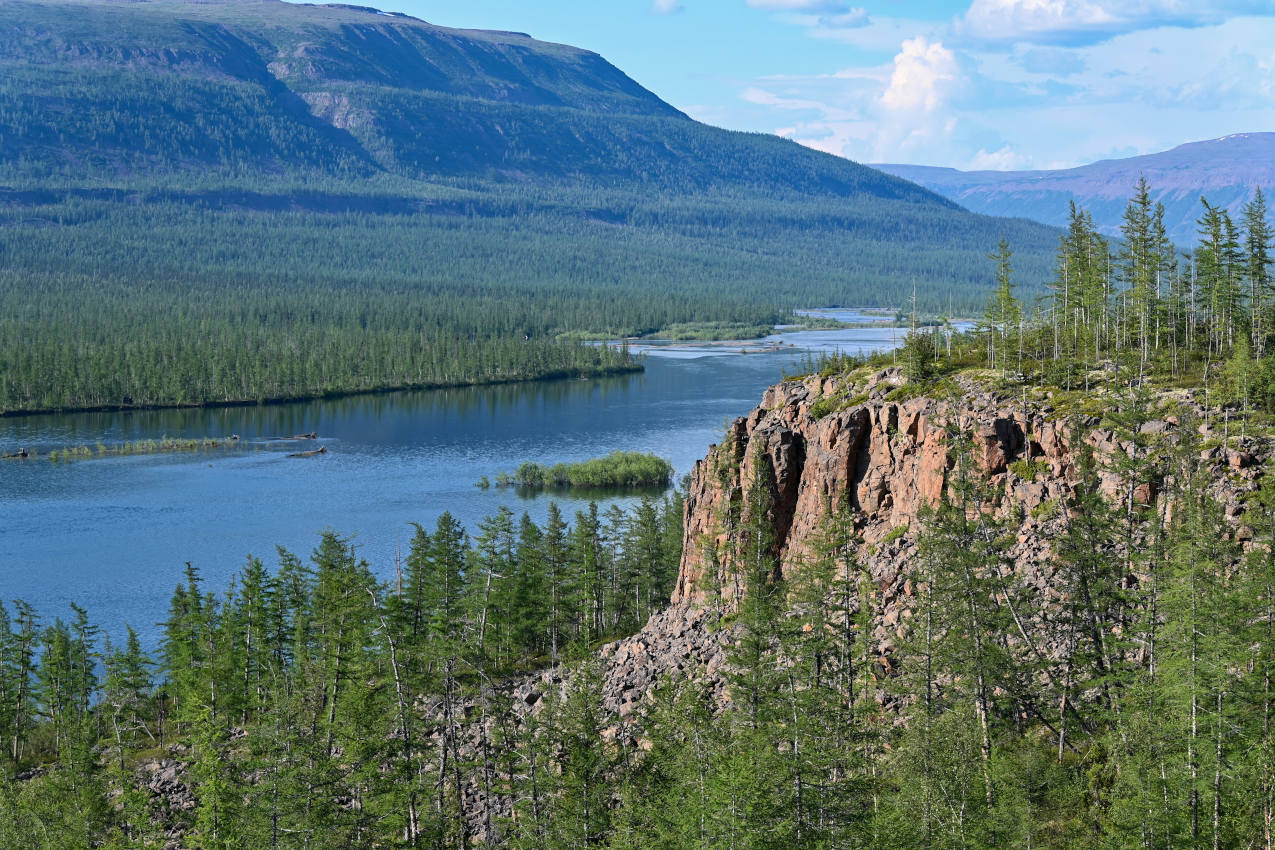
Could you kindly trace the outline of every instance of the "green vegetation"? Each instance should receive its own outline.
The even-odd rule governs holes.
[[[976,217],[911,184],[780,139],[708,128],[681,115],[593,54],[514,35],[443,31],[413,20],[352,9],[266,2],[124,4],[87,0],[0,4],[0,232],[0,411],[240,403],[363,392],[607,374],[633,366],[626,354],[577,342],[668,333],[681,337],[755,336],[812,304],[874,305],[898,309],[917,280],[921,306],[974,312],[981,297],[981,258],[1003,228],[1017,247],[1029,283],[1043,284],[1055,231],[1027,222]]]
[[[1029,460],[1023,459],[1009,464],[1010,471],[1019,478],[1026,481],[1035,481],[1038,476],[1045,474],[1048,470],[1048,463],[1043,459],[1037,459]]]
[[[1067,494],[1032,511],[1040,556],[1011,560],[1023,521],[982,473],[975,437],[953,426],[945,437],[952,462],[938,503],[878,541],[908,554],[888,582],[867,562],[854,508],[826,503],[807,551],[781,573],[774,532],[773,472],[757,452],[745,486],[729,486],[745,449],[729,434],[712,475],[729,488],[703,541],[706,634],[723,635],[725,696],[670,669],[649,702],[625,703],[634,735],[617,726],[595,661],[581,661],[565,679],[526,678],[524,691],[502,686],[500,676],[587,653],[601,639],[633,630],[663,603],[673,581],[682,538],[680,501],[644,502],[632,513],[581,511],[569,528],[554,508],[543,527],[504,510],[482,523],[472,544],[449,516],[417,533],[400,576],[382,586],[341,537],[325,534],[308,565],[285,551],[274,574],[252,559],[227,593],[206,592],[193,568],[175,592],[157,669],[131,634],[122,647],[101,643],[85,612],[44,627],[27,605],[0,606],[0,838],[13,846],[90,846],[125,837],[129,846],[161,845],[169,828],[195,847],[477,846],[526,847],[683,847],[1062,848],[1262,846],[1275,813],[1275,557],[1275,468],[1266,470],[1239,518],[1218,501],[1214,452],[1228,440],[1265,426],[1261,374],[1269,346],[1259,220],[1229,269],[1261,285],[1231,289],[1197,268],[1184,321],[1173,331],[1174,301],[1137,288],[1137,277],[1093,303],[1093,315],[1075,321],[1048,310],[1017,322],[1008,250],[996,253],[1002,284],[983,330],[968,336],[913,332],[906,350],[876,361],[830,357],[820,368],[864,372],[897,357],[911,378],[896,390],[945,386],[958,372],[1039,402],[1096,403],[1120,453],[1079,453]],[[161,755],[179,762],[193,807],[167,810],[134,773],[141,762]],[[1212,406],[1192,407],[1152,391],[1169,384],[1210,392]],[[1040,354],[1057,339],[1081,339],[1070,367]],[[1013,471],[1026,480],[1045,472],[1029,454]],[[532,718],[515,722],[514,700],[543,705]],[[1179,421],[1172,435],[1148,424],[1171,414]],[[1093,423],[1081,420],[1071,444],[1081,446]]]
[[[192,439],[188,438],[172,438],[165,436],[158,439],[148,439],[108,445],[99,443],[94,446],[77,446],[50,451],[48,458],[53,462],[102,457],[174,453],[233,449],[241,446],[237,437]]]
[[[712,341],[746,339],[756,339],[772,333],[775,329],[770,325],[708,322],[706,323],[676,323],[660,330],[658,336],[676,341],[695,340],[705,340]]]
[[[545,467],[530,461],[522,463],[514,475],[502,474],[496,480],[497,487],[515,486],[533,489],[542,489],[548,487],[605,488],[665,487],[670,485],[674,469],[668,461],[655,455],[632,452],[617,451],[605,456],[575,463],[560,463]]]
[[[881,540],[881,545],[887,545],[903,538],[909,530],[909,526],[905,525],[901,525],[890,530]]]
[[[508,737],[511,704],[494,683],[508,673],[579,655],[600,640],[634,631],[668,599],[680,552],[682,505],[677,495],[662,502],[642,501],[629,512],[592,506],[568,526],[554,505],[544,526],[504,509],[480,523],[473,538],[447,513],[431,532],[418,526],[399,576],[389,585],[378,581],[347,539],[325,533],[308,561],[281,550],[274,572],[251,557],[226,593],[208,590],[190,565],[174,592],[158,656],[147,653],[132,629],[119,644],[102,638],[83,609],[72,608],[73,620],[47,622],[23,602],[0,606],[0,848],[162,847],[165,829],[179,830],[190,847],[347,847],[378,846],[473,847],[464,783],[477,774],[507,783],[513,764],[493,755],[515,745],[538,760],[524,781],[536,784],[544,808],[537,816],[568,829],[576,764],[553,750],[581,731],[583,682],[561,697],[552,686],[534,693],[548,703],[538,726],[516,742]],[[176,757],[195,800],[194,808],[170,808],[139,785],[134,770],[150,759]],[[528,827],[493,822],[503,836]],[[580,744],[596,747],[596,733]]]
[[[881,542],[910,539],[897,581],[911,590],[894,600],[880,590],[880,573],[861,561],[856,511],[847,504],[827,505],[807,554],[779,580],[770,537],[767,465],[757,467],[747,496],[721,508],[718,520],[729,542],[707,541],[704,589],[712,606],[724,587],[743,589],[729,651],[731,704],[715,716],[708,695],[692,682],[673,683],[661,694],[642,731],[656,745],[637,771],[616,779],[623,803],[613,822],[612,846],[730,847],[728,836],[766,837],[778,846],[903,848],[1038,847],[1075,848],[1142,847],[1206,847],[1261,846],[1275,803],[1270,780],[1275,760],[1270,723],[1275,647],[1272,638],[1275,468],[1243,519],[1253,545],[1247,551],[1229,534],[1192,419],[1183,420],[1180,441],[1166,442],[1140,426],[1155,414],[1136,393],[1108,401],[1117,438],[1136,447],[1102,467],[1089,457],[1064,508],[1069,519],[1042,530],[1040,561],[1010,559],[1021,519],[990,507],[1006,495],[986,483],[970,435],[953,427],[946,437],[955,462],[941,500],[913,529],[895,528]],[[1131,492],[1137,482],[1164,481],[1163,503],[1103,497],[1103,477]],[[1037,518],[1056,518],[1060,505],[1044,503]]]
[[[1270,317],[1275,300],[1271,253],[1275,236],[1260,189],[1237,223],[1223,210],[1203,201],[1198,244],[1190,253],[1181,251],[1164,237],[1163,210],[1150,202],[1150,186],[1141,181],[1125,213],[1124,242],[1114,245],[1097,232],[1088,213],[1072,205],[1068,232],[1060,240],[1054,278],[1033,305],[1017,297],[1010,244],[1003,240],[994,254],[996,287],[976,332],[960,334],[945,324],[932,329],[913,328],[898,351],[879,356],[806,359],[800,372],[847,378],[840,393],[853,392],[857,379],[888,365],[899,365],[908,381],[891,392],[892,401],[923,395],[946,398],[959,391],[952,378],[960,375],[997,390],[1048,404],[1059,413],[1104,417],[1111,409],[1111,397],[1135,388],[1145,391],[1185,389],[1228,422],[1235,419],[1240,437],[1252,427],[1267,428],[1275,411],[1275,327]],[[835,394],[816,400],[816,410],[827,413],[845,406],[847,399]],[[1018,477],[1031,479],[1035,471],[1023,468]]]
[[[872,632],[887,612],[877,579],[859,558],[854,511],[828,504],[808,555],[780,581],[771,544],[766,466],[724,517],[737,531],[717,553],[718,578],[743,590],[738,610],[718,623],[731,631],[725,669],[732,700],[723,707],[695,681],[670,677],[636,713],[638,747],[610,734],[598,669],[583,661],[561,690],[536,677],[527,693],[502,690],[498,676],[586,650],[601,638],[630,631],[662,603],[677,566],[681,505],[645,502],[632,513],[582,511],[569,528],[554,511],[542,527],[503,511],[481,523],[473,543],[447,515],[431,533],[418,529],[400,578],[383,586],[339,535],[325,534],[308,563],[284,551],[274,573],[252,558],[226,594],[208,592],[192,567],[174,594],[157,664],[131,632],[119,646],[100,638],[84,610],[47,625],[22,602],[0,609],[0,763],[0,847],[87,847],[127,836],[129,846],[159,846],[174,829],[192,846],[337,848],[360,844],[470,848],[482,828],[491,847],[572,847],[585,829],[593,846],[725,847],[764,835],[777,846],[1102,848],[1136,846],[1153,830],[1159,846],[1259,846],[1272,810],[1271,674],[1274,666],[1275,469],[1243,518],[1255,543],[1248,552],[1224,536],[1191,421],[1173,446],[1138,427],[1151,413],[1129,396],[1112,412],[1138,450],[1111,469],[1087,463],[1065,509],[1071,519],[1048,530],[1052,595],[1041,595],[1034,573],[1006,560],[1018,520],[996,519],[967,435],[952,431],[953,485],[915,527],[889,533],[913,552],[898,579],[913,588],[884,656]],[[143,762],[174,758],[194,805],[174,809],[144,787]],[[1104,473],[1122,482],[1165,480],[1174,512],[1100,495]],[[514,722],[516,699],[545,701],[534,719]],[[471,790],[496,804],[480,810]]]
[[[952,465],[937,505],[877,541],[909,553],[887,576],[858,558],[860,519],[848,504],[825,504],[811,545],[787,574],[780,573],[768,465],[758,462],[718,506],[715,532],[698,541],[708,568],[702,580],[709,630],[722,637],[724,690],[669,671],[651,700],[620,703],[634,731],[617,726],[595,660],[508,687],[505,676],[583,657],[602,640],[635,631],[670,594],[682,545],[680,497],[642,502],[629,513],[592,507],[567,524],[555,507],[543,526],[505,510],[479,524],[473,539],[447,514],[430,531],[417,527],[405,564],[389,585],[376,579],[347,539],[328,533],[308,561],[282,550],[273,572],[255,558],[228,588],[207,589],[190,567],[175,592],[154,663],[131,630],[118,645],[102,639],[84,610],[43,621],[22,601],[0,604],[0,847],[160,847],[172,839],[200,848],[1144,848],[1267,847],[1275,820],[1275,468],[1265,470],[1241,517],[1218,501],[1214,454],[1256,434],[1270,436],[1275,412],[1272,236],[1260,195],[1239,222],[1206,203],[1199,244],[1188,256],[1167,243],[1162,214],[1141,184],[1127,210],[1122,242],[1103,240],[1084,211],[1073,208],[1049,291],[1018,285],[1025,253],[1015,233],[993,253],[996,288],[977,333],[913,327],[902,349],[878,359],[829,357],[810,367],[848,378],[813,407],[824,416],[867,400],[851,378],[892,363],[908,378],[886,397],[953,394],[960,376],[1007,397],[1096,418],[1127,451],[1098,459],[1082,451],[1067,492],[1030,512],[1042,546],[1037,559],[1013,560],[1022,517],[983,479],[970,433],[946,434]],[[331,68],[368,66],[317,37],[310,52],[319,82],[292,82],[311,102],[410,124],[444,103],[418,137],[337,134],[298,105],[287,122],[252,99],[286,92],[236,79],[225,46],[250,65],[255,50],[231,29],[153,28],[155,19],[100,3],[97,12],[163,39],[188,66],[216,58],[231,80],[172,83],[189,103],[215,102],[227,119],[183,140],[176,128],[192,116],[156,110],[169,127],[123,99],[148,84],[64,67],[57,42],[31,46],[41,26],[61,25],[38,6],[12,3],[35,23],[0,35],[0,57],[53,51],[47,69],[0,77],[0,120],[22,145],[10,177],[66,175],[66,190],[30,194],[0,209],[0,395],[3,408],[198,402],[580,373],[626,366],[625,354],[571,341],[590,332],[613,337],[702,322],[765,326],[797,305],[873,294],[884,306],[903,302],[908,271],[935,264],[926,299],[939,281],[973,278],[988,224],[814,155],[788,160],[779,142],[735,139],[699,129],[611,77],[612,87],[524,88],[514,106],[477,92],[338,79]],[[95,121],[69,108],[58,133],[95,143],[115,169],[109,188],[87,190],[79,164],[56,159],[50,125],[58,113],[29,100],[36,75],[58,98],[116,104]],[[552,181],[551,148],[514,145],[483,135],[482,156],[425,172],[459,114],[536,132],[499,134],[504,140],[574,136]],[[189,156],[218,172],[210,188],[137,186],[126,173]],[[294,173],[275,176],[272,192],[246,196],[235,181],[310,151],[316,195]],[[190,805],[154,796],[138,771],[147,761],[171,757]],[[768,194],[739,175],[750,156],[769,180],[786,168],[804,195]],[[654,463],[622,456],[583,463],[585,480]],[[572,469],[525,464],[527,482],[572,481]],[[723,450],[709,475],[728,485],[744,447]],[[199,7],[260,25],[254,4]],[[608,170],[584,180],[586,151],[609,151]],[[1014,476],[1030,482],[1046,472],[1039,458],[1017,460]],[[627,103],[606,123],[584,107]],[[1176,417],[1173,440],[1149,425]],[[514,700],[543,708],[523,723]],[[358,10],[324,11],[356,27]],[[143,49],[133,65],[170,61]],[[711,151],[680,172],[686,151]]]
[[[459,216],[429,212],[367,214],[202,208],[198,196],[129,202],[59,198],[0,207],[0,295],[10,307],[0,319],[0,411],[239,402],[614,372],[630,365],[625,353],[573,342],[572,336],[617,338],[667,333],[677,337],[753,337],[791,318],[790,309],[807,303],[886,302],[902,298],[909,269],[928,249],[836,237],[837,251],[823,248],[843,228],[866,240],[886,239],[877,224],[890,202],[762,201],[744,197],[696,200],[616,191],[593,202],[612,204],[630,222],[619,227],[581,219],[571,209],[589,196],[567,188],[555,190],[560,201],[548,207],[515,187],[487,184],[474,198],[504,200],[493,212]],[[976,280],[977,257],[960,246],[978,238],[941,210],[927,226],[936,243],[924,263],[949,270],[934,281]],[[737,211],[737,219],[720,221],[722,202]],[[904,207],[898,213],[925,218],[930,212]],[[427,193],[431,187],[402,185],[402,191]],[[281,186],[278,197],[286,204],[293,195]]]

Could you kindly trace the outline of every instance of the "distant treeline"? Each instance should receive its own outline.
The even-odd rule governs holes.
[[[398,196],[328,181],[228,197],[192,188],[122,193],[12,192],[0,218],[0,411],[255,401],[406,387],[427,387],[598,373],[630,362],[622,353],[577,345],[570,336],[631,337],[694,323],[710,328],[728,324],[759,330],[790,319],[794,307],[831,304],[897,306],[910,298],[915,277],[920,300],[934,309],[974,312],[985,286],[985,234],[970,230],[969,215],[881,199],[765,199],[736,195],[693,197],[564,186],[546,188],[479,185],[473,189],[398,183]],[[1026,255],[1034,241],[1029,227],[1019,244]],[[356,208],[323,211],[344,198]],[[396,212],[362,210],[351,199]]]

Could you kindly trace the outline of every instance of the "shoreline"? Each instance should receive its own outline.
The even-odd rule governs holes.
[[[560,370],[539,376],[468,382],[452,382],[398,385],[386,387],[333,391],[256,399],[137,405],[124,404],[0,411],[0,419],[14,419],[26,417],[103,413],[217,409],[276,406],[306,402],[331,400],[361,396],[387,395],[404,392],[472,388],[573,380],[586,380],[642,373],[646,369],[642,363],[635,362],[629,365],[586,370]]]

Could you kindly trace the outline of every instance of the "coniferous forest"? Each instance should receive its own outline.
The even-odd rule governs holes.
[[[107,640],[78,607],[65,619],[12,600],[0,619],[0,847],[223,847],[1094,847],[1266,847],[1275,819],[1275,556],[1275,474],[1251,466],[1271,462],[1271,239],[1260,198],[1238,221],[1205,204],[1199,246],[1184,256],[1158,236],[1158,213],[1138,186],[1119,243],[1097,237],[1079,208],[1059,246],[1055,282],[1035,306],[1016,297],[1012,247],[1005,241],[987,262],[994,288],[981,329],[951,336],[940,325],[914,331],[898,354],[819,362],[826,385],[854,392],[860,376],[900,370],[907,378],[884,399],[951,398],[973,386],[1016,404],[1048,404],[1080,433],[1108,430],[1125,451],[1083,451],[1069,495],[1025,509],[987,481],[974,433],[949,429],[947,485],[916,521],[866,545],[857,508],[845,499],[824,504],[807,554],[791,570],[778,569],[768,465],[754,462],[749,485],[719,507],[727,539],[689,540],[715,568],[701,579],[697,633],[677,632],[680,664],[656,668],[661,681],[623,718],[606,711],[597,643],[631,633],[667,604],[683,549],[681,497],[534,523],[503,510],[467,533],[448,517],[417,531],[404,562],[382,581],[339,534],[324,534],[309,559],[282,551],[271,568],[251,558],[229,588],[207,588],[191,566],[177,584],[159,647],[146,648],[133,632]],[[887,611],[868,562],[896,552],[907,612]],[[1030,527],[1052,576],[1048,594],[1012,552]],[[1050,474],[1046,461],[1029,453],[1009,466],[1015,482],[1029,484]],[[838,390],[815,401],[810,416],[827,416],[865,402]],[[696,651],[720,646],[717,686],[696,672]],[[554,688],[518,687],[555,662]]]
[[[0,358],[0,413],[91,408],[246,403],[360,392],[603,374],[635,366],[627,354],[578,342],[666,332],[714,335],[736,327],[757,335],[815,305],[899,307],[916,287],[928,308],[968,313],[980,304],[981,244],[1008,227],[1030,286],[1043,283],[1055,230],[1033,222],[976,216],[912,184],[778,138],[721,130],[691,120],[593,53],[516,34],[452,30],[358,6],[251,0],[233,3],[16,0],[0,5]]]
[[[912,275],[926,283],[921,292],[932,310],[977,310],[979,255],[965,247],[986,224],[962,212],[918,209],[901,202],[799,198],[766,200],[745,191],[698,197],[640,197],[636,191],[555,188],[538,191],[492,184],[465,190],[399,182],[380,198],[366,185],[285,186],[264,198],[231,187],[226,196],[124,190],[120,199],[53,192],[0,209],[0,295],[9,307],[0,318],[0,411],[220,403],[605,373],[633,365],[626,353],[580,343],[580,337],[613,339],[693,325],[768,329],[814,303],[899,307],[910,294]],[[1043,277],[1046,229],[1023,222],[1019,231],[1033,251],[1036,286]],[[954,296],[940,295],[938,281],[957,283]],[[317,209],[303,209],[305,191],[314,191]],[[922,251],[898,237],[908,235],[931,246]]]
[[[682,505],[676,497],[659,502],[644,499],[630,511],[592,506],[568,523],[553,506],[543,527],[502,509],[469,533],[447,513],[430,529],[419,527],[391,582],[379,581],[345,538],[325,533],[308,559],[282,550],[272,568],[250,557],[230,589],[207,588],[190,564],[174,593],[160,646],[148,652],[131,629],[115,643],[97,633],[87,612],[75,607],[69,620],[44,618],[20,601],[0,610],[0,727],[5,749],[0,808],[0,847],[163,846],[165,831],[189,833],[200,847],[376,846],[410,833],[413,847],[465,842],[465,809],[455,783],[475,767],[468,733],[476,709],[499,718],[497,682],[515,671],[584,656],[599,640],[632,632],[668,600],[680,553]],[[139,760],[170,757],[175,751],[190,755],[191,807],[159,803],[131,780]],[[541,793],[549,800],[556,781],[543,766]],[[480,757],[493,758],[499,739],[481,740]]]

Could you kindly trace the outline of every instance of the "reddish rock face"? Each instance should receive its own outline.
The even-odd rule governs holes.
[[[772,530],[781,571],[789,570],[810,551],[810,541],[826,508],[848,494],[866,543],[875,543],[900,526],[911,526],[922,508],[938,503],[953,464],[948,429],[971,436],[980,473],[1000,483],[1007,476],[1007,465],[1024,454],[1030,432],[1033,455],[1062,470],[1070,455],[1057,427],[1038,422],[1025,423],[987,405],[976,412],[923,398],[893,404],[882,399],[899,381],[887,371],[868,383],[875,397],[860,405],[816,419],[809,413],[813,401],[836,390],[826,378],[784,383],[767,390],[762,406],[732,425],[729,444],[713,447],[705,460],[696,463],[686,503],[686,537],[681,571],[673,602],[703,600],[703,581],[715,545],[718,552],[727,551],[743,505],[748,504],[755,459],[760,458],[772,483]],[[1057,476],[1053,481],[1031,486],[1020,495],[1032,507],[1066,491],[1064,480]],[[728,601],[739,593],[734,579],[722,574],[722,595]]]
[[[971,388],[961,400],[915,399],[893,403],[885,398],[901,381],[890,369],[869,379],[865,402],[815,419],[810,410],[816,401],[839,391],[834,379],[816,377],[780,384],[767,390],[762,406],[732,424],[726,444],[714,447],[694,468],[686,501],[684,552],[673,602],[704,602],[706,586],[718,586],[726,604],[739,595],[739,579],[721,559],[730,550],[749,498],[755,460],[760,459],[771,485],[771,527],[780,573],[787,574],[808,555],[824,508],[848,496],[864,543],[860,558],[872,561],[884,592],[899,569],[901,550],[877,551],[887,536],[905,549],[916,532],[918,512],[937,503],[951,480],[955,462],[954,437],[968,439],[974,470],[998,495],[984,508],[1003,516],[1012,510],[1028,517],[1051,501],[1071,497],[1077,478],[1078,449],[1083,442],[1099,459],[1139,451],[1131,442],[1086,420],[1065,422],[1037,412],[1026,413],[1017,401]],[[1159,498],[1159,481],[1130,484],[1114,472],[1101,471],[1098,482],[1109,498],[1148,505]],[[1025,518],[1019,556],[1038,562],[1047,573],[1048,552],[1037,527],[1050,520]],[[1218,462],[1249,474],[1256,458],[1234,452]],[[1157,420],[1144,425],[1141,432],[1157,436],[1176,431],[1175,423]],[[717,582],[706,581],[717,551]]]

